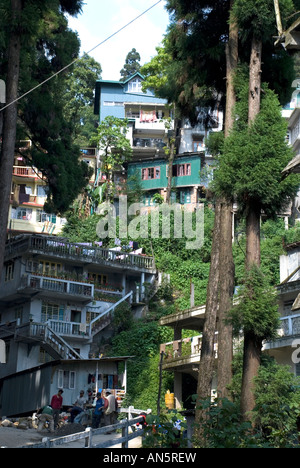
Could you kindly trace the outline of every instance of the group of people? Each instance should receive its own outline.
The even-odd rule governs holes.
[[[102,418],[105,426],[111,425],[115,424],[117,416],[117,402],[115,397],[110,389],[105,390],[99,389],[94,400],[92,390],[89,388],[87,397],[86,398],[82,389],[74,404],[69,410],[70,416],[68,422],[73,423],[82,423],[92,409],[92,428],[97,428],[100,426]],[[59,389],[57,393],[52,397],[50,405],[47,405],[36,412],[39,420],[38,426],[38,430],[42,430],[47,421],[49,430],[51,433],[59,426],[59,418],[63,404],[63,390]]]

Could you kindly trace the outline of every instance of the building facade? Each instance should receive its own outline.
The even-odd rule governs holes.
[[[159,194],[165,201],[169,175],[167,149],[170,136],[174,137],[174,115],[166,100],[156,97],[151,90],[142,91],[143,76],[137,73],[124,82],[108,81],[99,80],[96,84],[96,99],[95,112],[99,117],[99,122],[110,116],[128,120],[127,135],[132,147],[132,159],[124,165],[123,171],[115,175],[116,184],[130,180],[134,177],[135,181],[144,193],[143,200],[146,206],[154,205],[153,195]],[[200,175],[204,167],[214,168],[214,160],[206,153],[205,140],[209,132],[202,123],[193,127],[185,120],[181,127],[177,131],[177,146],[172,173],[172,199],[176,202],[193,207],[204,196],[204,191],[209,182],[208,178]],[[223,113],[212,113],[214,123],[209,131],[221,131],[223,124]],[[97,165],[101,168],[101,154]],[[101,183],[101,173],[98,181]]]
[[[28,165],[28,163],[22,156],[23,151],[30,151],[31,143],[30,139],[19,142],[20,145],[14,159],[11,195],[8,222],[8,233],[9,237],[17,235],[21,233],[31,233],[51,235],[60,235],[66,220],[54,214],[48,213],[44,211],[44,206],[46,201],[48,189],[46,180],[42,173],[36,168]],[[93,187],[96,181],[97,167],[97,152],[96,148],[81,148],[80,160],[84,161],[88,166],[92,168],[92,175],[89,184]]]
[[[133,307],[143,302],[146,286],[154,282],[156,272],[153,258],[142,255],[140,249],[136,251],[127,249],[126,253],[119,248],[109,250],[103,249],[97,244],[75,244],[58,237],[24,234],[10,239],[6,246],[4,267],[0,285],[0,339],[6,343],[6,364],[0,366],[0,378],[33,368],[48,362],[59,359],[68,360],[79,360],[99,357],[99,334],[104,335],[110,326],[115,308],[128,301]]]

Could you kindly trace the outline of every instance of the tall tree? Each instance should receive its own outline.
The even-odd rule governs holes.
[[[4,112],[4,119],[0,165],[1,178],[0,203],[1,222],[0,227],[0,264],[2,268],[7,226],[7,223],[18,116],[22,119],[21,129],[31,138],[35,141],[35,155],[39,154],[38,159],[30,156],[29,161],[38,167],[39,162],[44,164],[41,168],[49,179],[51,190],[49,197],[49,205],[59,211],[67,208],[63,203],[68,203],[68,193],[58,195],[58,186],[63,187],[61,180],[62,169],[66,170],[61,157],[65,150],[73,161],[73,167],[78,176],[77,186],[70,190],[73,196],[86,179],[87,169],[77,163],[72,152],[72,145],[66,131],[68,124],[61,120],[59,125],[55,124],[54,115],[60,107],[53,88],[51,93],[46,94],[50,87],[50,83],[39,90],[31,93],[19,103],[15,102],[20,93],[27,91],[72,61],[74,54],[78,54],[79,44],[77,36],[67,28],[67,21],[63,13],[78,14],[81,10],[82,0],[53,0],[49,1],[17,0],[0,0],[2,34],[0,44],[1,48],[0,53],[2,58],[0,72],[7,82],[7,106]],[[61,85],[60,79],[55,77],[57,92]],[[44,143],[48,131],[48,145]],[[35,105],[39,99],[39,110]],[[51,161],[53,154],[58,157]]]
[[[102,68],[100,64],[87,54],[85,53],[77,62],[70,72],[66,81],[66,89],[64,103],[64,114],[67,120],[72,122],[74,135],[74,142],[80,145],[89,145],[90,140],[97,134],[94,115],[93,111],[95,95],[94,91],[95,85],[95,81],[101,79]]]
[[[240,27],[243,32],[245,40],[249,34],[251,40],[249,70],[248,107],[248,132],[255,135],[258,130],[256,121],[261,109],[262,52],[263,48],[263,42],[269,41],[276,27],[274,4],[273,0],[263,1],[255,1],[235,0],[235,12]],[[241,410],[245,420],[254,408],[255,404],[254,393],[254,378],[258,373],[260,362],[262,343],[261,337],[256,335],[252,330],[246,330],[244,338],[244,364],[241,403]],[[246,227],[246,266],[248,270],[260,266],[260,227],[262,204],[262,197],[255,193],[247,192]],[[284,149],[280,150],[280,143],[282,146],[282,132],[278,132],[278,142],[276,146],[278,154],[273,156],[270,162],[274,164],[274,159],[280,155]],[[292,2],[288,0],[282,3],[283,18],[288,10],[291,14],[293,6]],[[276,192],[267,195],[271,198],[275,196]],[[256,168],[260,163],[256,156]],[[276,178],[276,171],[274,170],[274,181]],[[259,150],[263,153],[261,145]],[[260,181],[265,184],[265,179]],[[271,152],[267,155],[270,157]]]
[[[299,185],[299,177],[290,175],[289,180],[282,180],[281,171],[292,158],[292,151],[288,146],[285,139],[287,128],[286,123],[282,116],[277,96],[265,86],[261,101],[260,110],[253,122],[248,127],[248,89],[247,78],[243,76],[240,82],[240,99],[236,110],[238,118],[236,122],[234,132],[225,140],[224,151],[220,159],[215,180],[219,190],[223,193],[234,193],[240,210],[245,216],[247,225],[246,234],[248,243],[252,242],[252,238],[249,239],[250,229],[256,244],[246,251],[246,268],[250,274],[254,267],[257,271],[260,266],[260,228],[257,220],[263,210],[266,216],[273,216],[277,213],[296,195]],[[262,346],[262,342],[266,337],[261,331],[257,333],[256,324],[253,317],[252,328],[248,325],[244,330],[244,362],[241,407],[243,417],[247,419],[255,404],[254,395],[254,380],[259,369]],[[268,318],[264,316],[264,310],[268,311],[267,307],[259,311],[268,324],[273,320],[271,316]],[[248,282],[249,287],[252,288],[252,283]],[[255,296],[252,291],[253,303]],[[247,294],[251,297],[251,291]],[[273,322],[275,328],[277,322]]]
[[[135,73],[140,71],[141,66],[139,62],[140,62],[141,58],[140,55],[134,47],[127,55],[126,58],[124,66],[121,70],[120,72],[121,76],[121,81],[126,81],[126,79],[130,77],[135,74]]]

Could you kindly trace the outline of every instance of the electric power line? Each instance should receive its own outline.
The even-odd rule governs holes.
[[[49,81],[67,69],[78,61],[81,58],[79,57],[64,67],[60,70],[49,77],[45,80],[34,87],[17,98],[0,109],[0,113],[1,112],[11,105],[20,100]],[[125,25],[109,36],[101,42],[88,51],[87,54],[89,54],[96,49],[125,29],[140,18],[147,13],[161,2],[163,0],[159,0],[136,17],[130,21]]]

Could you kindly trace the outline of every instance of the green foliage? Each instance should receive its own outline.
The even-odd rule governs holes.
[[[131,307],[127,302],[124,302],[121,304],[114,310],[112,324],[114,331],[115,334],[121,333],[122,331],[126,331],[130,330],[133,325],[133,315]]]
[[[49,190],[45,210],[57,213],[64,213],[86,184],[89,177],[89,172],[87,166],[79,162],[79,148],[73,145],[72,136],[72,123],[65,119],[63,110],[64,96],[66,89],[65,80],[66,74],[61,73],[37,89],[24,96],[18,103],[18,129],[17,138],[23,139],[28,138],[32,141],[31,151],[22,154],[28,164],[37,167],[43,174],[48,182]],[[5,77],[7,72],[7,46],[10,34],[10,28],[15,28],[20,37],[21,44],[19,94],[24,94],[69,64],[78,56],[80,44],[76,33],[69,29],[66,13],[74,15],[81,11],[82,1],[76,0],[29,0],[25,2],[19,2],[21,7],[20,20],[12,25],[10,15],[10,2],[0,0],[0,27],[2,32],[0,40],[0,75]]]
[[[202,448],[257,448],[257,442],[255,437],[252,433],[252,428],[250,422],[243,422],[239,411],[239,407],[236,403],[232,402],[227,399],[216,399],[213,403],[209,400],[200,402],[199,406],[204,416],[200,423],[202,433],[201,438],[193,441],[195,447]]]
[[[164,412],[159,416],[150,413],[146,418],[147,425],[145,428],[145,435],[143,441],[143,448],[173,448],[177,449],[186,447],[188,441],[183,436],[183,434],[186,429],[187,425],[183,418],[183,416],[175,411],[171,411],[167,412]]]
[[[235,305],[230,313],[231,320],[237,332],[243,329],[245,333],[251,333],[261,339],[270,339],[275,337],[279,326],[279,316],[276,290],[272,287],[270,287],[268,282],[258,266],[254,265],[250,269],[246,271],[244,281],[238,292]]]
[[[136,320],[133,324],[131,328],[118,334],[113,337],[110,355],[131,356],[135,357],[128,362],[128,402],[138,408],[146,409],[150,408],[156,411],[159,380],[159,345],[164,342],[167,342],[173,339],[171,330],[165,327],[160,327],[156,321]],[[170,385],[172,378],[169,373],[163,372],[162,387],[162,399],[161,403],[163,406],[163,397]]]
[[[284,237],[292,230],[286,231],[283,218],[276,218],[263,221],[261,225],[261,270],[270,285],[275,286],[279,284],[280,280],[280,266],[279,257],[284,254],[283,243]],[[233,245],[233,250],[235,266],[235,284],[238,285],[242,284],[244,276],[245,268],[246,244],[245,224],[243,218],[236,227],[236,239]]]
[[[271,446],[281,448],[293,447],[297,446],[297,437],[296,439],[297,428],[296,423],[300,413],[300,379],[295,377],[291,371],[289,366],[282,366],[277,364],[273,359],[266,356],[263,358],[264,362],[260,369],[259,374],[255,381],[256,388],[255,395],[256,403],[256,407],[253,414],[256,426],[267,439]]]
[[[296,423],[300,413],[300,381],[290,371],[289,367],[277,364],[273,358],[263,355],[259,373],[255,381],[255,390],[256,406],[253,412],[253,424],[243,421],[240,412],[240,404],[239,400],[241,388],[243,359],[242,352],[237,352],[234,357],[233,365],[234,377],[230,389],[232,397],[232,401],[225,399],[218,399],[213,402],[209,401],[201,402],[200,407],[204,410],[202,424],[203,432],[201,440],[195,440],[195,446],[214,448],[297,448],[298,444]]]
[[[223,150],[219,160],[219,165],[215,173],[215,188],[218,194],[224,194],[230,198],[234,195],[242,212],[251,204],[264,210],[267,215],[273,216],[280,211],[297,192],[299,185],[299,178],[296,174],[282,180],[282,171],[294,155],[286,142],[286,134],[287,128],[286,123],[281,114],[281,109],[276,95],[271,91],[266,89],[261,102],[261,110],[252,125],[248,128],[244,110],[246,91],[244,86],[240,104],[237,108],[238,121],[235,129],[225,141]],[[241,113],[238,111],[242,107]]]
[[[140,71],[141,67],[140,63],[139,63],[141,59],[140,55],[134,47],[127,55],[126,58],[124,66],[120,72],[122,79],[119,81],[124,81],[134,75],[135,73]]]
[[[95,124],[94,105],[94,95],[95,81],[101,78],[102,66],[86,53],[74,64],[69,73],[66,82],[66,91],[64,97],[64,114],[67,120],[73,123],[73,129],[74,141],[80,145],[84,145],[88,146],[90,141],[97,133]]]
[[[265,40],[271,41],[274,34],[276,34],[276,23],[274,5],[274,0],[235,0],[233,8],[233,12],[238,22],[241,35],[243,39],[254,36],[260,39],[261,38]],[[287,17],[292,14],[295,10],[292,0],[280,0],[280,10],[282,19],[283,27],[287,26]]]

